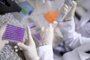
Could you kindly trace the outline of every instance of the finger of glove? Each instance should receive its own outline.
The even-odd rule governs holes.
[[[27,26],[27,31],[28,41],[29,45],[35,45],[35,43],[31,34],[31,31],[29,26]]]

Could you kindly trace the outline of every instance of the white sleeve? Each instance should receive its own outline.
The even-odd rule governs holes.
[[[59,27],[63,35],[64,40],[68,47],[72,48],[73,49],[83,44],[90,42],[90,38],[88,38],[81,36],[82,35],[76,32],[75,31],[75,25],[73,17],[72,20],[65,22],[61,22],[59,23]]]
[[[40,58],[40,60],[54,60],[53,55],[53,50],[52,45],[44,45],[46,46],[42,46],[38,48],[37,47],[38,54]]]

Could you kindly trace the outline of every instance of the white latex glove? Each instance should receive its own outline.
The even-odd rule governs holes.
[[[54,29],[51,23],[48,27],[42,27],[41,30],[41,34],[42,40],[39,41],[39,43],[36,39],[35,42],[37,46],[38,47],[46,45],[51,45],[52,46],[54,38]]]
[[[26,45],[23,43],[18,43],[18,46],[23,50],[26,60],[39,60],[39,59],[36,48],[33,38],[32,39],[30,28],[28,26],[27,32],[28,36],[28,40],[26,41]]]
[[[42,42],[42,45],[52,45],[54,38],[54,29],[51,23],[47,28],[43,27],[42,30],[42,34],[41,32],[42,35],[42,40],[43,38]]]
[[[70,11],[65,18],[65,21],[69,20],[73,20],[72,19],[74,16],[77,4],[74,0],[72,3],[73,5]],[[68,6],[66,5],[65,4],[64,11],[66,13],[68,12],[67,8],[68,10]]]
[[[69,13],[68,13],[68,9],[70,8],[65,3],[64,6],[61,8],[61,13],[67,14],[66,17],[64,18],[64,23],[66,21],[74,20],[72,18],[74,18],[75,10],[76,10],[77,3],[75,1],[72,1],[72,3],[73,4],[72,7]],[[55,23],[53,23],[53,25],[58,25],[58,22],[56,20]],[[68,14],[67,13],[68,13]]]
[[[52,46],[54,38],[54,29],[52,24],[48,24],[50,25],[47,27],[42,27],[41,30],[40,35],[42,39],[40,40],[34,40],[37,48],[45,45],[51,45]]]

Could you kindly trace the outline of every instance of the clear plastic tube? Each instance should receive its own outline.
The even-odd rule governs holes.
[[[72,6],[72,1],[74,0],[65,0],[65,3],[68,7],[68,12],[65,14],[63,11],[60,15],[60,16],[57,21],[59,22],[63,21],[66,16],[70,11],[73,5]]]

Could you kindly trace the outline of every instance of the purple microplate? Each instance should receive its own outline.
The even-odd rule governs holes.
[[[39,27],[32,23],[31,22],[30,27],[31,31],[35,39],[39,41],[40,40],[42,40],[39,30]]]
[[[37,40],[42,40],[40,33],[37,33],[35,34],[34,35]]]
[[[12,25],[8,24],[2,38],[4,40],[8,40],[16,42],[23,42],[23,41],[25,30],[24,28],[19,27]]]

